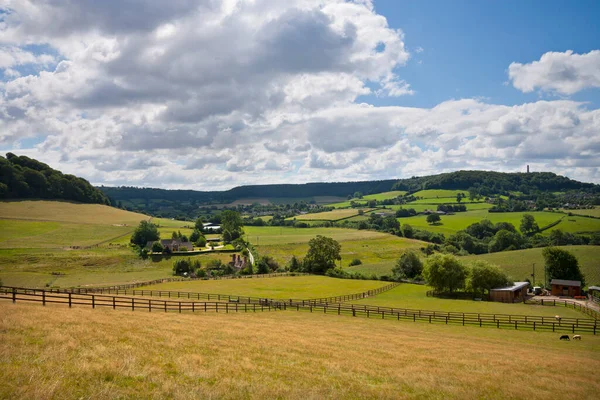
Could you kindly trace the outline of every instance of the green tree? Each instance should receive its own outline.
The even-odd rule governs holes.
[[[328,269],[335,268],[335,261],[341,259],[340,253],[341,247],[337,241],[331,238],[320,235],[318,235],[309,241],[309,249],[304,259],[304,269],[308,272],[316,274],[324,274]]]
[[[436,254],[428,259],[423,270],[423,276],[430,286],[434,287],[435,291],[442,292],[446,291],[451,293],[457,290],[465,287],[467,273],[467,269],[463,263],[458,260],[455,256],[447,254]]]
[[[430,224],[434,224],[441,221],[441,216],[436,213],[432,213],[427,216],[426,221]]]
[[[423,270],[423,264],[420,258],[416,252],[412,250],[408,250],[403,252],[392,270],[394,277],[401,279],[413,279],[421,274]]]
[[[524,234],[529,234],[534,233],[539,231],[539,229],[538,225],[535,220],[534,216],[530,214],[524,214],[521,220],[520,229],[520,231]]]
[[[160,242],[156,241],[152,244],[152,252],[156,252],[159,253],[163,252],[164,248]]]
[[[243,235],[243,231],[242,227],[243,225],[243,221],[241,216],[239,212],[231,210],[226,210],[221,213],[221,225],[223,232],[228,232],[230,241],[237,239]]]
[[[484,261],[476,261],[471,266],[470,281],[470,285],[474,292],[480,293],[484,296],[486,289],[489,293],[490,289],[506,286],[512,284],[505,271],[498,267],[490,264]]]
[[[202,218],[197,218],[195,222],[195,230],[202,232],[203,230],[203,222],[204,222]]]
[[[456,197],[457,204],[458,203],[460,203],[461,202],[463,197],[462,193],[458,193]]]
[[[354,198],[361,199],[363,198],[363,194],[360,192],[358,191],[354,193]]]
[[[507,250],[516,250],[520,249],[523,245],[524,241],[523,237],[519,234],[515,232],[511,232],[507,230],[502,229],[496,233],[496,234],[489,243],[488,248],[490,253],[502,251]]]
[[[580,269],[578,259],[570,252],[566,250],[554,247],[547,247],[541,252],[544,258],[547,275],[549,280],[556,279],[574,280],[582,282],[582,287],[585,286],[585,279]]]
[[[414,230],[411,225],[407,224],[403,224],[402,227],[402,233],[404,237],[408,238],[412,238],[414,234]]]
[[[301,269],[301,263],[295,255],[294,254],[288,263],[288,267],[289,271],[293,272],[298,271]]]
[[[141,221],[139,225],[135,230],[130,240],[132,243],[140,247],[146,247],[147,242],[154,241],[158,240],[160,237],[157,226],[147,221]]]

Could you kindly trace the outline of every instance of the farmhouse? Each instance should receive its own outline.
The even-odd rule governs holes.
[[[557,296],[568,296],[572,297],[581,295],[581,281],[566,280],[558,279],[552,279],[551,284],[552,290],[551,288],[552,295]]]
[[[187,251],[193,251],[193,244],[190,242],[184,242],[179,239],[164,239],[159,241],[163,248],[170,251],[175,252],[179,251],[183,248],[187,249]],[[146,247],[147,249],[151,249],[154,242],[152,241],[148,241]]]
[[[516,282],[511,286],[506,287],[491,289],[490,292],[490,300],[498,302],[511,303],[524,300],[527,294],[527,289],[530,283],[528,282]]]

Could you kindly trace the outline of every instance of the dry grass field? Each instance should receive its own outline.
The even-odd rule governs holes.
[[[490,398],[505,399],[540,398],[593,399],[600,390],[600,337],[585,335],[582,341],[560,342],[557,334],[378,320],[341,316],[278,311],[252,314],[188,314],[135,312],[104,309],[72,308],[1,302],[0,307],[0,356],[3,364],[0,379],[0,399],[57,399],[152,398],[197,399],[201,398],[246,399],[282,398],[295,399],[351,398],[460,399]]]
[[[118,225],[124,225],[135,226],[142,220],[151,218],[145,215],[98,204],[85,204],[56,201],[28,201],[22,201],[0,202],[0,219],[6,218],[13,219],[48,221],[64,222],[85,224]]]

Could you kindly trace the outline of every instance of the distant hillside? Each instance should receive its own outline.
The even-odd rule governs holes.
[[[241,199],[277,199],[279,204],[287,198],[291,204],[302,200],[309,202],[312,198],[325,196],[346,197],[357,192],[367,195],[397,190],[412,192],[428,189],[468,190],[474,186],[480,195],[499,194],[506,194],[510,191],[526,194],[541,192],[557,192],[574,191],[600,193],[600,185],[579,182],[550,172],[530,173],[507,173],[483,171],[459,171],[450,173],[404,179],[373,181],[259,185],[241,186],[225,191],[170,190],[149,188],[123,187],[99,187],[115,203],[144,212],[171,217],[192,217],[197,214],[198,206],[210,204],[229,204]]]
[[[108,197],[101,191],[90,184],[87,180],[55,170],[46,164],[25,156],[17,156],[12,153],[7,153],[6,158],[0,156],[0,199],[25,199],[29,198],[67,200],[87,203],[110,204]]]

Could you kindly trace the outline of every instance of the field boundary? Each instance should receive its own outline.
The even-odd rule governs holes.
[[[540,299],[538,300],[526,300],[525,303],[528,304],[535,304],[543,306],[562,306],[572,308],[590,316],[596,320],[600,320],[600,312],[597,311],[578,302],[573,301],[564,299],[558,299],[560,300],[552,299]]]
[[[554,317],[496,314],[455,313],[371,306],[365,305],[361,306],[340,303],[332,304],[318,304],[302,305],[298,303],[289,305],[285,302],[266,302],[262,304],[255,304],[227,302],[201,302],[162,300],[92,294],[62,293],[50,292],[46,290],[9,287],[0,287],[0,299],[10,300],[14,303],[20,301],[48,304],[68,304],[70,309],[75,305],[98,307],[126,308],[132,311],[139,310],[171,312],[220,312],[247,312],[283,310],[313,312],[338,315],[405,321],[460,325],[465,326],[469,325],[523,330],[580,333],[596,333],[598,320],[565,318],[557,321]]]
[[[374,296],[397,287],[400,283],[392,283],[381,287],[357,293],[335,296],[319,298],[301,299],[264,298],[252,296],[236,295],[213,293],[192,292],[161,290],[152,290],[148,289],[136,290],[106,288],[102,288],[94,290],[88,290],[84,288],[58,289],[43,289],[49,292],[56,293],[91,294],[106,294],[139,296],[162,297],[182,299],[212,300],[232,302],[236,303],[261,304],[265,303],[295,305],[298,304],[305,306],[321,304],[328,305],[347,301],[364,299],[369,297]],[[21,288],[5,287],[6,288],[19,290],[28,288]]]

